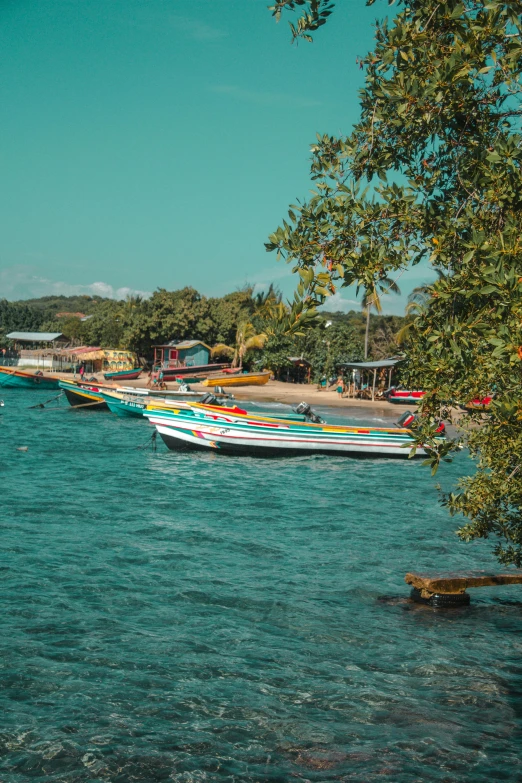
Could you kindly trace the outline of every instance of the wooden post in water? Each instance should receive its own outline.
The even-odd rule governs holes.
[[[467,571],[455,573],[449,572],[442,572],[429,574],[415,573],[411,572],[406,574],[405,579],[406,583],[412,585],[411,597],[414,602],[426,604],[435,607],[446,608],[469,605],[470,597],[465,589],[498,585],[522,584],[522,570],[494,574],[484,571]]]

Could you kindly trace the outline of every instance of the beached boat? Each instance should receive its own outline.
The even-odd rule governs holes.
[[[399,404],[406,404],[410,405],[419,403],[425,395],[425,391],[415,390],[405,390],[393,387],[386,392],[385,391],[385,396],[390,403]]]
[[[132,380],[137,379],[142,372],[142,368],[136,368],[132,369],[112,372],[104,373],[105,380],[119,381]]]
[[[179,385],[184,384],[201,383],[206,380],[208,376],[204,373],[203,375],[186,377],[180,376],[176,376],[175,380]]]
[[[460,406],[461,409],[469,412],[474,411],[479,411],[484,412],[489,410],[491,403],[493,399],[492,394],[482,398],[476,398],[472,400],[468,403]]]
[[[58,389],[59,379],[43,373],[39,371],[33,372],[24,371],[11,367],[0,367],[0,386],[11,387],[41,389]]]
[[[128,387],[120,387],[115,385],[81,381],[67,381],[63,380],[58,384],[64,392],[72,407],[84,407],[89,410],[109,410],[122,416],[140,416],[147,405],[153,402],[164,403],[172,402],[174,408],[183,400],[200,401],[208,396],[208,392],[196,392],[162,391]],[[227,400],[231,399],[231,395],[227,395]]]
[[[99,384],[91,383],[60,380],[58,385],[63,391],[68,401],[72,407],[82,407],[87,410],[108,410],[108,406],[104,398],[102,389]]]
[[[272,417],[253,416],[240,408],[222,408],[187,402],[187,410],[146,410],[145,415],[155,427],[170,450],[182,449],[213,450],[223,453],[259,456],[289,456],[317,454],[362,457],[397,457],[408,458],[414,442],[412,432],[405,428],[384,428],[329,425],[304,422],[300,423]],[[415,456],[425,456],[424,449],[418,448]]]
[[[211,364],[188,366],[167,367],[158,369],[155,371],[163,373],[163,381],[175,381],[177,377],[207,377],[209,373],[216,371],[221,371],[229,365],[222,362],[222,364]]]
[[[103,390],[103,398],[107,406],[111,412],[121,417],[142,417],[147,405],[147,397],[114,391]]]
[[[205,372],[197,374],[183,376],[177,375],[175,379],[177,383],[182,384],[199,383],[203,383],[207,380],[209,381],[208,385],[218,385],[218,380],[224,376],[225,374],[227,378],[231,375],[238,375],[242,371],[238,368],[233,369],[229,368],[225,368],[217,372]],[[212,380],[215,383],[211,383]]]
[[[115,388],[119,392],[144,396],[152,399],[156,398],[177,400],[182,396],[187,396],[195,401],[200,401],[198,400],[212,392],[184,390],[182,388],[161,390],[156,388],[145,388],[124,386],[108,387]],[[225,397],[229,400],[234,400],[234,396],[231,392],[226,392],[217,396]]]
[[[270,370],[265,372],[234,374],[230,374],[214,375],[206,379],[203,383],[204,386],[211,387],[215,386],[230,387],[232,386],[263,385],[267,383],[271,375]]]
[[[105,387],[99,390],[110,411],[121,417],[141,417],[149,407],[156,407],[161,410],[184,407],[186,402],[199,402],[210,396],[208,392],[170,392],[168,396],[161,397],[140,393],[143,389],[135,392],[119,389],[109,389]],[[220,403],[229,402],[229,398],[221,397],[216,401]]]

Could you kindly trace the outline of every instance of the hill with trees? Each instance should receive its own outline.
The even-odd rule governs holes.
[[[295,302],[284,303],[280,294],[272,285],[265,294],[257,294],[249,287],[218,297],[206,297],[189,287],[173,291],[158,289],[150,298],[130,297],[122,301],[98,297],[56,296],[13,302],[0,299],[0,341],[6,345],[5,335],[12,331],[44,331],[61,332],[75,345],[95,345],[132,350],[148,361],[153,357],[153,345],[173,340],[199,339],[218,350],[226,358],[233,357],[241,340],[245,345],[240,349],[243,364],[247,367],[268,367],[281,374],[290,364],[288,356],[303,356],[311,362],[313,378],[334,373],[337,364],[342,361],[363,359],[366,329],[369,323],[369,357],[377,359],[396,354],[399,350],[396,336],[404,324],[404,319],[398,316],[370,315],[356,311],[345,313],[323,313],[313,310],[305,310]],[[84,320],[74,314],[84,314],[89,317]],[[256,342],[250,338],[256,335],[260,338]]]

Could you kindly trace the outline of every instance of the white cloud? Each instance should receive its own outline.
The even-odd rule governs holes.
[[[321,309],[328,312],[347,312],[350,310],[356,309],[360,307],[360,302],[355,299],[344,298],[339,291],[327,298]]]
[[[61,281],[54,281],[38,274],[34,267],[18,265],[0,271],[0,298],[6,298],[12,300],[35,298],[48,295],[62,295],[66,296],[83,295],[95,295],[115,299],[123,299],[129,295],[139,295],[146,298],[152,295],[150,291],[137,290],[126,286],[117,288],[102,281],[98,281],[88,284],[72,284]]]

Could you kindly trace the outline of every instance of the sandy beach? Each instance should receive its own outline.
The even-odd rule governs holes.
[[[396,419],[408,406],[411,410],[414,406],[393,405],[385,400],[378,400],[374,401],[344,397],[340,398],[334,387],[330,389],[319,389],[313,384],[296,384],[270,380],[267,384],[260,386],[231,387],[227,389],[239,401],[278,402],[289,404],[296,404],[305,401],[314,406],[323,406],[371,411],[379,415],[387,415]],[[133,381],[126,381],[123,385],[136,388],[146,388],[148,377],[145,373],[141,378]],[[211,392],[211,388],[206,387],[199,383],[191,383],[190,387],[192,391]],[[72,379],[71,373],[55,373],[67,381]],[[167,383],[167,390],[174,390],[178,388],[178,383]],[[97,378],[100,383],[107,383],[99,373]]]

